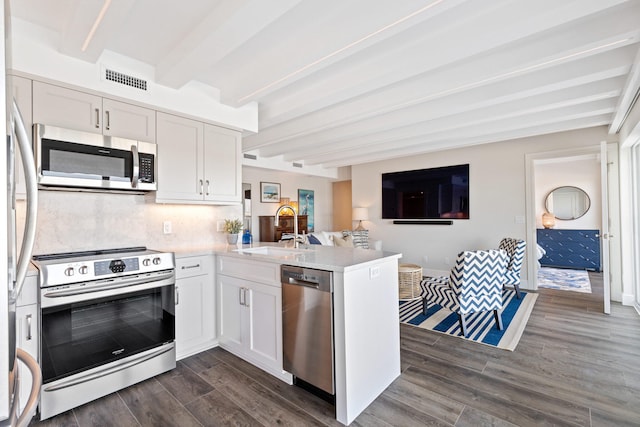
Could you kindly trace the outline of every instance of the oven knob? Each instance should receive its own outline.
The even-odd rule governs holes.
[[[88,272],[88,267],[83,265],[79,269],[79,273],[82,274],[87,274]]]
[[[146,267],[147,267],[151,264],[151,260],[149,259],[145,259],[142,261],[142,265]]]
[[[161,262],[161,258],[159,257],[155,257],[153,260],[153,264],[155,265],[159,265]]]
[[[73,267],[69,267],[64,270],[64,274],[67,276],[72,276],[74,275],[74,271]]]

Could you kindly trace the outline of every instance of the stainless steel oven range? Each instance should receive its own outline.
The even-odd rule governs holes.
[[[41,389],[40,418],[45,419],[166,371],[175,368],[175,262],[173,253],[148,250],[144,247],[128,248],[34,256],[34,263],[39,270],[41,322],[40,352],[43,380]]]

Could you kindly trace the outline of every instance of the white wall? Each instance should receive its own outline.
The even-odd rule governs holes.
[[[554,189],[561,186],[573,186],[584,190],[590,198],[591,206],[584,216],[574,220],[562,220],[556,219],[555,229],[601,229],[602,220],[600,162],[596,156],[589,156],[592,158],[564,159],[536,164],[534,170],[535,176],[536,228],[542,228],[542,215],[545,211],[545,201],[548,194]]]
[[[298,189],[313,190],[315,202],[314,217],[314,230],[319,231],[332,229],[332,214],[333,210],[332,199],[332,180],[326,178],[273,170],[243,166],[243,183],[251,183],[252,209],[252,233],[256,241],[259,235],[258,217],[262,215],[274,215],[279,205],[278,203],[260,203],[260,182],[272,182],[281,184],[281,197],[289,197],[291,201],[297,200]],[[349,205],[347,209],[352,210]]]
[[[372,239],[382,239],[385,250],[403,253],[402,261],[422,265],[426,273],[449,271],[458,251],[497,247],[500,239],[507,236],[525,239],[528,225],[525,221],[527,207],[525,193],[525,154],[543,152],[596,145],[607,138],[606,127],[588,129],[547,135],[469,147],[360,165],[352,166],[353,206],[369,206],[370,220],[368,224]],[[391,220],[381,220],[381,173],[452,165],[470,163],[470,220],[454,220],[454,225],[394,225]],[[526,264],[523,269],[523,286],[526,287]]]

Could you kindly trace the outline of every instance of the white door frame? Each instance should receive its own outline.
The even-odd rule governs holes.
[[[526,208],[526,240],[532,244],[537,241],[536,230],[536,212],[535,187],[535,170],[534,166],[536,161],[562,157],[567,157],[591,154],[601,154],[601,144],[587,146],[580,148],[551,151],[536,153],[530,153],[525,155],[525,186]],[[531,247],[527,251],[527,288],[533,290],[538,290],[537,275],[537,251]],[[608,271],[603,271],[603,275],[608,273]],[[609,293],[610,289],[604,292]],[[603,223],[606,219],[602,218]]]
[[[602,141],[600,147],[601,193],[602,225],[600,232],[602,261],[603,284],[604,296],[603,294],[604,304],[603,310],[605,314],[610,314],[611,289],[610,278],[610,250],[609,243],[610,237],[616,236],[610,236],[609,225],[609,180],[608,147],[606,141]]]

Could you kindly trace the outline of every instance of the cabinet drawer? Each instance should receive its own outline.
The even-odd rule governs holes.
[[[188,257],[176,258],[176,279],[178,279],[202,275],[210,274],[211,270],[210,266],[212,261],[212,256],[194,256],[192,257]]]
[[[257,282],[280,286],[280,264],[256,261],[249,261],[233,257],[224,257],[222,256],[218,258],[218,273],[224,275],[245,279]]]

